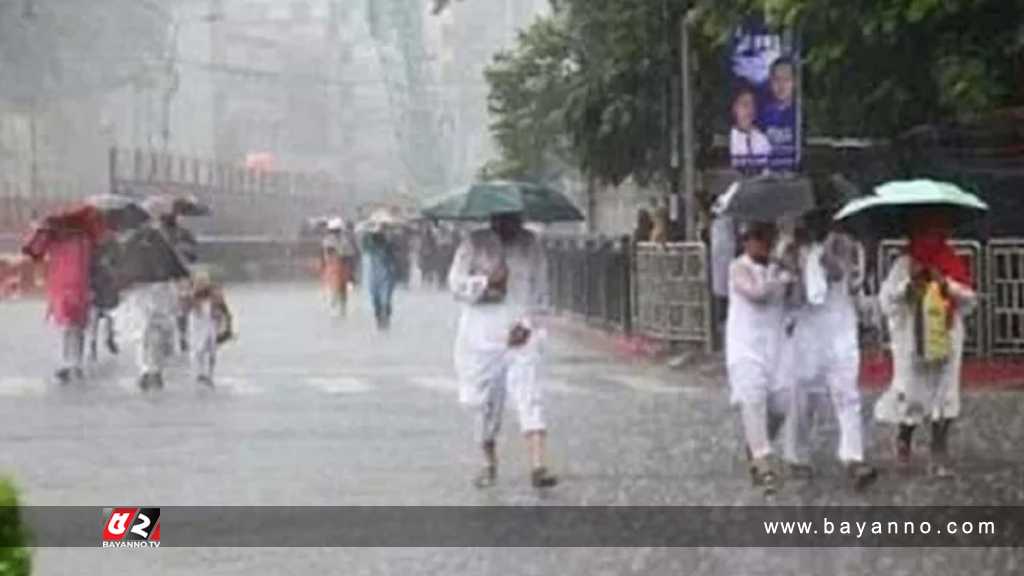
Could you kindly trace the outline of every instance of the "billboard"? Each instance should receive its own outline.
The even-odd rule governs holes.
[[[764,171],[797,171],[800,161],[800,129],[799,50],[791,32],[770,30],[761,19],[754,19],[739,27],[733,34],[729,52],[730,75],[732,88],[729,109],[730,132],[729,141],[731,162],[733,167],[745,173],[756,173]]]

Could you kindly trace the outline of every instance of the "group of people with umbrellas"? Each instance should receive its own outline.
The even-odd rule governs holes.
[[[785,469],[791,477],[806,478],[814,474],[808,450],[816,408],[830,397],[839,425],[838,459],[845,465],[854,489],[863,490],[875,481],[879,470],[865,461],[864,429],[859,388],[858,295],[862,288],[865,255],[856,235],[909,239],[907,251],[891,265],[877,297],[891,337],[894,376],[890,386],[875,405],[875,420],[897,427],[894,442],[897,463],[910,463],[913,432],[925,421],[931,424],[929,471],[938,478],[953,475],[947,450],[950,426],[960,413],[960,368],[964,336],[964,319],[976,302],[970,271],[948,242],[956,225],[987,210],[983,201],[953,185],[929,180],[896,181],[879,187],[873,194],[815,206],[813,191],[806,180],[768,176],[737,183],[721,197],[716,208],[719,218],[740,221],[741,251],[728,267],[728,308],[726,324],[726,361],[732,401],[739,409],[753,484],[772,494],[780,487]],[[776,456],[775,440],[782,441],[781,459]],[[837,181],[840,192],[850,188]]]
[[[217,345],[231,337],[231,315],[222,293],[206,271],[194,266],[197,257],[195,237],[179,223],[179,217],[205,215],[209,209],[194,197],[159,194],[140,200],[119,193],[93,196],[78,205],[38,221],[22,250],[27,257],[46,263],[47,315],[61,334],[60,364],[54,378],[63,385],[85,378],[84,364],[87,339],[91,355],[95,359],[101,324],[106,324],[106,347],[116,355],[119,350],[114,328],[113,310],[118,310],[119,326],[135,344],[141,389],[162,388],[164,368],[176,345],[192,352],[197,381],[211,386]]]

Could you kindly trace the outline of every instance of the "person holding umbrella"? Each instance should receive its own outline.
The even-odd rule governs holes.
[[[896,425],[896,458],[902,465],[910,462],[913,433],[926,420],[931,423],[930,474],[944,478],[952,475],[948,454],[948,434],[953,421],[960,415],[960,372],[965,334],[964,319],[978,303],[971,272],[948,242],[954,226],[987,210],[987,204],[951,184],[926,180],[892,182],[879,188],[873,196],[851,202],[836,216],[837,220],[852,225],[872,226],[888,236],[894,233],[909,234],[908,250],[892,264],[879,293],[880,305],[888,321],[894,367],[892,383],[874,407],[877,421]]]
[[[83,363],[86,330],[89,318],[90,286],[89,273],[92,254],[105,232],[105,227],[102,214],[95,207],[87,205],[70,211],[48,217],[35,228],[29,240],[22,248],[23,254],[37,261],[46,260],[47,317],[60,329],[61,339],[60,364],[55,373],[55,380],[60,384],[67,384],[84,378]]]
[[[726,365],[731,394],[731,402],[739,408],[753,485],[763,488],[766,495],[775,494],[782,480],[777,469],[773,443],[782,430],[791,407],[791,384],[785,376],[780,357],[792,333],[787,327],[786,317],[798,287],[794,263],[790,261],[793,243],[777,242],[779,234],[778,222],[791,222],[814,208],[813,190],[806,179],[760,177],[741,181],[731,186],[716,202],[717,215],[741,222],[742,253],[731,262],[728,271],[728,312],[726,320]]]
[[[321,262],[321,268],[322,280],[326,294],[329,308],[333,316],[344,316],[347,308],[347,297],[348,287],[351,277],[350,261],[355,252],[346,233],[345,224],[341,218],[331,218],[326,225],[326,232],[322,241]]]
[[[189,271],[181,255],[175,248],[167,234],[166,224],[174,210],[173,203],[162,197],[152,197],[145,202],[144,207],[152,216],[154,221],[134,231],[126,238],[122,258],[121,274],[126,285],[130,286],[126,294],[125,319],[128,333],[137,345],[137,360],[140,372],[138,383],[143,390],[163,388],[163,371],[168,358],[174,353],[174,340],[178,316],[182,310],[179,282],[189,278]]]
[[[362,252],[367,261],[367,284],[378,330],[385,331],[390,328],[393,306],[393,296],[398,275],[398,262],[393,228],[400,223],[389,211],[380,210],[371,215],[370,219],[361,224],[358,231],[361,235]]]
[[[854,490],[864,490],[878,478],[877,470],[865,462],[860,392],[858,388],[860,361],[857,315],[854,298],[860,289],[863,252],[858,243],[831,224],[834,206],[819,209],[804,218],[805,240],[798,249],[798,273],[802,280],[802,303],[794,312],[794,327],[785,340],[782,376],[791,383],[791,407],[787,418],[784,457],[788,462],[792,476],[808,478],[814,473],[809,461],[810,436],[815,413],[826,397],[831,399],[839,427],[838,459],[846,469]]]
[[[564,195],[546,188],[522,183],[493,182],[475,185],[443,198],[424,211],[428,217],[443,220],[490,220],[490,228],[475,230],[458,247],[448,278],[449,287],[462,307],[455,347],[455,367],[459,382],[459,400],[476,411],[476,436],[484,455],[484,466],[472,481],[477,488],[493,487],[497,478],[497,436],[501,426],[505,400],[510,397],[514,404],[529,453],[530,481],[535,488],[553,488],[559,480],[545,465],[547,429],[538,372],[544,333],[538,321],[547,297],[545,257],[540,241],[522,225],[526,219],[543,222],[582,220],[582,216]]]

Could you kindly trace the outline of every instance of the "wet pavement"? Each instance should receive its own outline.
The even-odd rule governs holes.
[[[765,498],[748,485],[737,418],[728,405],[724,381],[673,371],[617,356],[608,348],[553,332],[545,365],[552,466],[563,478],[563,485],[543,496],[529,488],[513,413],[508,412],[501,445],[502,475],[495,489],[480,493],[468,484],[476,465],[469,416],[457,403],[450,357],[457,309],[445,294],[399,292],[393,331],[376,334],[362,293],[357,295],[348,319],[330,318],[316,289],[302,284],[234,287],[230,290],[241,338],[222,350],[216,390],[205,390],[191,381],[183,362],[173,368],[164,391],[144,395],[133,386],[130,351],[90,366],[88,382],[65,390],[47,382],[56,340],[42,320],[43,304],[35,301],[0,302],[0,473],[11,475],[22,488],[25,504],[109,506],[320,505],[762,505]],[[1024,574],[1024,550],[851,549],[809,550],[735,549],[164,549],[151,552],[41,549],[36,552],[37,574],[149,573],[154,574],[738,574]],[[831,455],[837,430],[831,417],[823,421],[815,458],[820,474],[811,482],[788,482],[774,502],[779,505],[1024,505],[1024,393],[974,393],[965,399],[966,415],[952,438],[960,475],[945,483],[926,477],[921,461],[906,471],[894,471],[888,451],[888,430],[872,427],[871,457],[886,469],[877,487],[864,494],[851,493]]]

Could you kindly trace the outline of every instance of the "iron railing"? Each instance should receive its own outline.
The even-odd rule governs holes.
[[[547,237],[544,242],[548,265],[549,298],[551,307],[556,313],[569,314],[608,329],[628,333],[632,331],[631,295],[632,264],[631,260],[632,248],[628,238],[614,239],[598,237]]]

